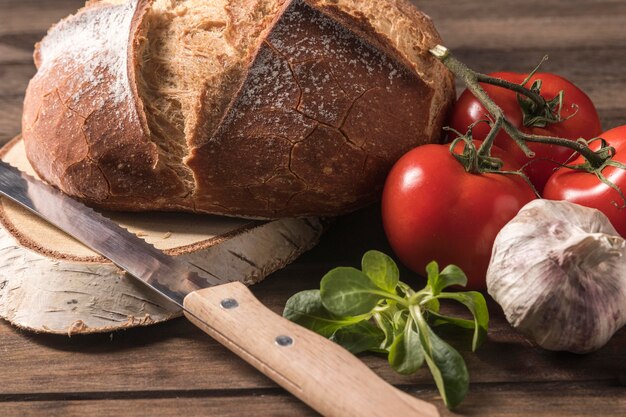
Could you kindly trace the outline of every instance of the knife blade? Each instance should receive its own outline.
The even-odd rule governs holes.
[[[190,271],[190,266],[178,261],[174,258],[165,254],[104,216],[78,201],[68,197],[57,189],[14,168],[4,161],[0,161],[0,192],[4,195],[60,229],[108,259],[133,276],[182,308],[184,297],[193,291],[222,283],[211,277],[207,278]]]
[[[181,308],[190,321],[236,354],[323,415],[329,417],[354,417],[395,415],[399,417],[418,416],[432,417],[439,416],[437,409],[431,404],[403,393],[385,382],[353,355],[334,343],[279,316],[263,306],[241,282],[223,282],[213,277],[202,276],[191,270],[190,265],[165,254],[104,216],[51,186],[11,166],[0,160],[0,194],[16,202],[110,260],[124,271]]]

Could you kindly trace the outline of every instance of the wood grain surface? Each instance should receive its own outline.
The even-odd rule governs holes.
[[[26,333],[0,322],[0,416],[82,416],[117,415],[132,416],[315,416],[314,412],[183,319],[148,328],[74,338]],[[530,70],[546,53],[551,56],[544,69],[564,75],[582,87],[596,103],[605,128],[626,123],[626,0],[420,0],[415,2],[434,19],[447,44],[462,59],[479,71]],[[452,343],[465,357],[471,376],[470,393],[455,415],[445,410],[426,367],[410,378],[393,373],[383,358],[369,355],[361,359],[381,377],[410,394],[434,403],[444,415],[509,416],[626,416],[626,329],[622,329],[603,350],[584,356],[540,350],[510,328],[497,305],[489,303],[492,319],[488,342],[474,355],[469,351],[469,336],[450,334]],[[20,132],[21,101],[28,79],[33,75],[32,46],[52,23],[81,6],[82,0],[0,0],[0,140],[7,140]],[[361,254],[369,249],[389,250],[381,226],[376,205],[338,220],[316,249],[252,289],[255,295],[274,312],[281,312],[287,298],[297,291],[318,287],[321,276],[333,266],[358,265]],[[403,270],[403,279],[417,286],[423,283]]]
[[[298,325],[274,313],[257,300],[248,288],[241,281],[195,291],[184,298],[185,316],[193,323],[278,384],[326,417],[386,417],[390,415],[398,417],[440,417],[436,407],[432,404],[407,394],[387,383],[351,353],[325,338]],[[238,306],[226,309],[222,307],[221,300],[235,299]],[[279,344],[279,337],[288,338],[288,344]]]
[[[72,335],[116,330],[143,325],[150,325],[182,314],[181,310],[167,303],[155,292],[122,274],[120,269],[108,260],[22,207],[2,197],[0,203],[0,316],[17,327],[35,332]],[[327,227],[327,221],[319,218],[284,218],[266,222],[215,216],[199,216],[188,213],[135,213],[109,212],[104,214],[125,229],[139,236],[148,243],[183,262],[190,264],[197,273],[213,276],[224,281],[241,281],[251,286],[296,259],[299,255],[315,246]],[[18,137],[0,148],[0,159],[31,175],[36,175],[27,158],[23,141]]]

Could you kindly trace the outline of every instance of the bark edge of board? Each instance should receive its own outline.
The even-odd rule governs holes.
[[[182,315],[180,310],[130,277],[110,262],[99,256],[80,256],[63,252],[63,244],[77,246],[75,241],[4,198],[0,198],[0,316],[20,328],[33,332],[71,335],[106,332],[161,322]],[[296,259],[299,255],[315,246],[328,224],[324,219],[314,218],[297,219],[286,218],[272,221],[232,223],[232,219],[222,219],[229,224],[219,229],[221,233],[178,247],[168,247],[165,251],[190,264],[199,274],[211,274],[227,282],[240,281],[251,286]],[[19,136],[0,149],[0,157],[23,169],[22,146]],[[24,216],[32,216],[34,224],[55,238],[47,246],[27,236],[33,231],[21,231]],[[205,217],[203,222],[220,222],[221,217]],[[21,215],[22,223],[13,221]]]

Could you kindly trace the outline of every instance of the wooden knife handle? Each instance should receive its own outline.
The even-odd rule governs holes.
[[[351,353],[327,339],[289,321],[272,312],[260,303],[244,284],[236,282],[201,290],[190,294],[184,300],[185,315],[190,321],[270,378],[317,411],[327,417],[433,417],[440,416],[435,406],[404,393],[385,382]]]

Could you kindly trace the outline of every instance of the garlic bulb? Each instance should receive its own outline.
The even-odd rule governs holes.
[[[509,323],[546,349],[584,353],[600,349],[626,322],[626,242],[615,230],[605,215],[598,211],[567,202],[542,200],[534,200],[528,204],[501,231],[496,238],[487,275],[488,292],[503,309]]]

